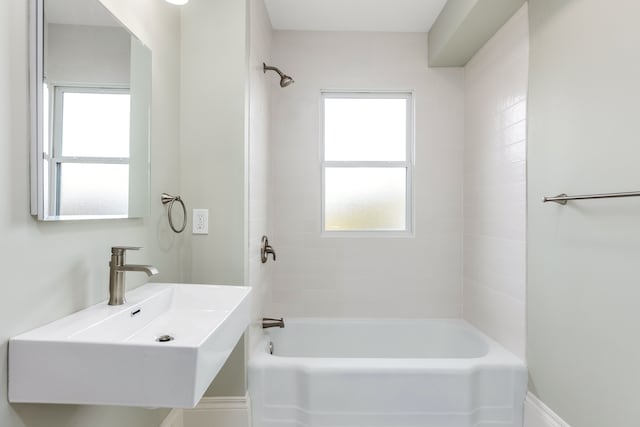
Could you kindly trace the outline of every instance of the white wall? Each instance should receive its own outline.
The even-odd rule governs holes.
[[[462,203],[463,93],[464,85],[462,69],[429,69],[427,65],[427,35],[412,33],[277,32],[273,38],[272,63],[294,78],[296,83],[284,89],[279,88],[277,74],[270,74],[272,93],[271,169],[272,177],[270,213],[274,226],[271,242],[277,253],[277,261],[274,265],[273,294],[268,314],[278,316],[374,317],[457,317],[461,316],[462,264]],[[414,90],[416,110],[415,175],[415,238],[321,238],[321,202],[319,121],[320,89],[381,89]]]
[[[104,1],[153,51],[153,92],[151,141],[152,180],[151,185],[151,215],[143,219],[52,223],[37,222],[29,214],[29,158],[27,21],[29,2],[21,0],[0,1],[0,94],[0,181],[0,191],[5,196],[0,208],[0,270],[4,273],[0,293],[0,384],[7,384],[7,341],[9,337],[42,325],[105,299],[107,295],[109,248],[114,245],[141,245],[146,249],[138,254],[131,254],[130,261],[155,264],[160,270],[159,281],[181,281],[178,253],[183,240],[169,231],[163,206],[158,202],[161,191],[175,191],[180,186],[180,177],[174,163],[179,156],[178,146],[179,20],[175,8],[153,0],[128,1],[114,0]],[[0,388],[0,424],[4,427],[105,427],[109,426],[156,427],[168,411],[125,408],[26,404],[12,405],[7,402],[6,387]],[[131,274],[127,280],[130,289],[147,280],[143,275]]]
[[[194,409],[183,410],[183,423],[170,427],[251,427],[251,414],[250,401],[247,395],[237,397],[204,397]],[[175,418],[179,418],[178,414]]]
[[[185,259],[190,279],[193,283],[245,284],[247,274],[247,132],[247,2],[235,0],[193,0],[181,8],[181,136],[180,140],[183,195],[190,211],[195,208],[209,209],[209,235],[192,235],[188,233],[190,248]]]
[[[446,3],[430,30],[429,35],[429,62],[431,66],[465,66],[475,54],[511,17],[523,4],[526,0],[503,0],[499,1],[467,0],[451,0]]]
[[[528,136],[528,334],[527,351],[531,390],[570,425],[578,427],[631,427],[639,424],[638,383],[640,376],[640,342],[637,338],[640,321],[640,278],[638,272],[640,256],[640,199],[595,200],[570,202],[565,206],[541,202],[542,197],[560,193],[581,194],[638,190],[640,186],[639,108],[640,90],[640,28],[638,24],[640,1],[626,0],[606,3],[598,0],[565,1],[547,0],[530,0],[530,62]]]
[[[45,74],[49,83],[107,83],[128,86],[130,79],[130,64],[131,36],[124,28],[116,27],[77,25],[69,25],[49,23],[46,36],[47,40],[45,59]]]
[[[188,246],[183,261],[187,271],[187,282],[213,284],[246,285],[248,280],[248,113],[248,0],[192,0],[181,8],[181,82],[180,105],[181,131],[180,137],[182,193],[191,218],[191,208],[209,209],[209,233],[205,235],[191,235],[191,219],[187,233]],[[242,338],[205,395],[243,396],[245,392],[245,371],[244,342]]]
[[[465,106],[464,195],[464,318],[498,341],[519,357],[525,359],[526,227],[526,109],[528,66],[528,17],[526,4],[478,51],[465,68]]]
[[[261,319],[264,315],[264,304],[271,292],[271,274],[273,266],[271,262],[265,264],[261,263],[260,250],[262,235],[270,235],[268,216],[269,188],[269,155],[270,113],[270,76],[263,73],[263,62],[270,63],[272,31],[270,21],[263,0],[249,0],[249,125],[249,283],[253,288],[252,326],[250,330],[250,350],[262,334]]]

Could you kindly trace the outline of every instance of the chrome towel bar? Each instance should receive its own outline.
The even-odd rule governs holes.
[[[584,195],[579,195],[569,196],[563,193],[553,197],[543,197],[543,203],[550,202],[554,202],[562,205],[566,205],[567,201],[572,200],[602,199],[607,198],[635,197],[640,196],[640,191],[635,191],[631,192],[607,193],[598,194]]]

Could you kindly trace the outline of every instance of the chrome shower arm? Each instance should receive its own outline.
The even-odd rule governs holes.
[[[273,71],[277,72],[281,78],[287,77],[276,67],[272,66],[265,65],[267,64],[263,62],[263,73],[265,73],[270,70]]]

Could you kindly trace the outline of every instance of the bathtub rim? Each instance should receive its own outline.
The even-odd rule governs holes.
[[[327,357],[284,356],[268,354],[269,337],[264,331],[249,353],[248,368],[252,369],[265,367],[278,368],[290,367],[294,366],[298,369],[310,371],[345,369],[354,370],[358,372],[375,371],[411,372],[413,369],[417,372],[431,372],[449,373],[474,371],[480,369],[503,369],[507,368],[516,371],[527,371],[526,363],[476,327],[463,319],[435,318],[422,318],[418,319],[404,318],[334,318],[292,317],[285,319],[285,323],[312,323],[325,322],[334,324],[344,322],[356,322],[360,323],[375,322],[383,322],[398,323],[407,322],[452,323],[465,329],[475,334],[487,344],[488,350],[486,354],[480,357],[458,358],[395,358]]]

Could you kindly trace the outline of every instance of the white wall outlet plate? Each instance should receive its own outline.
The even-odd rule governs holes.
[[[193,209],[192,232],[192,234],[208,234],[208,209]]]

